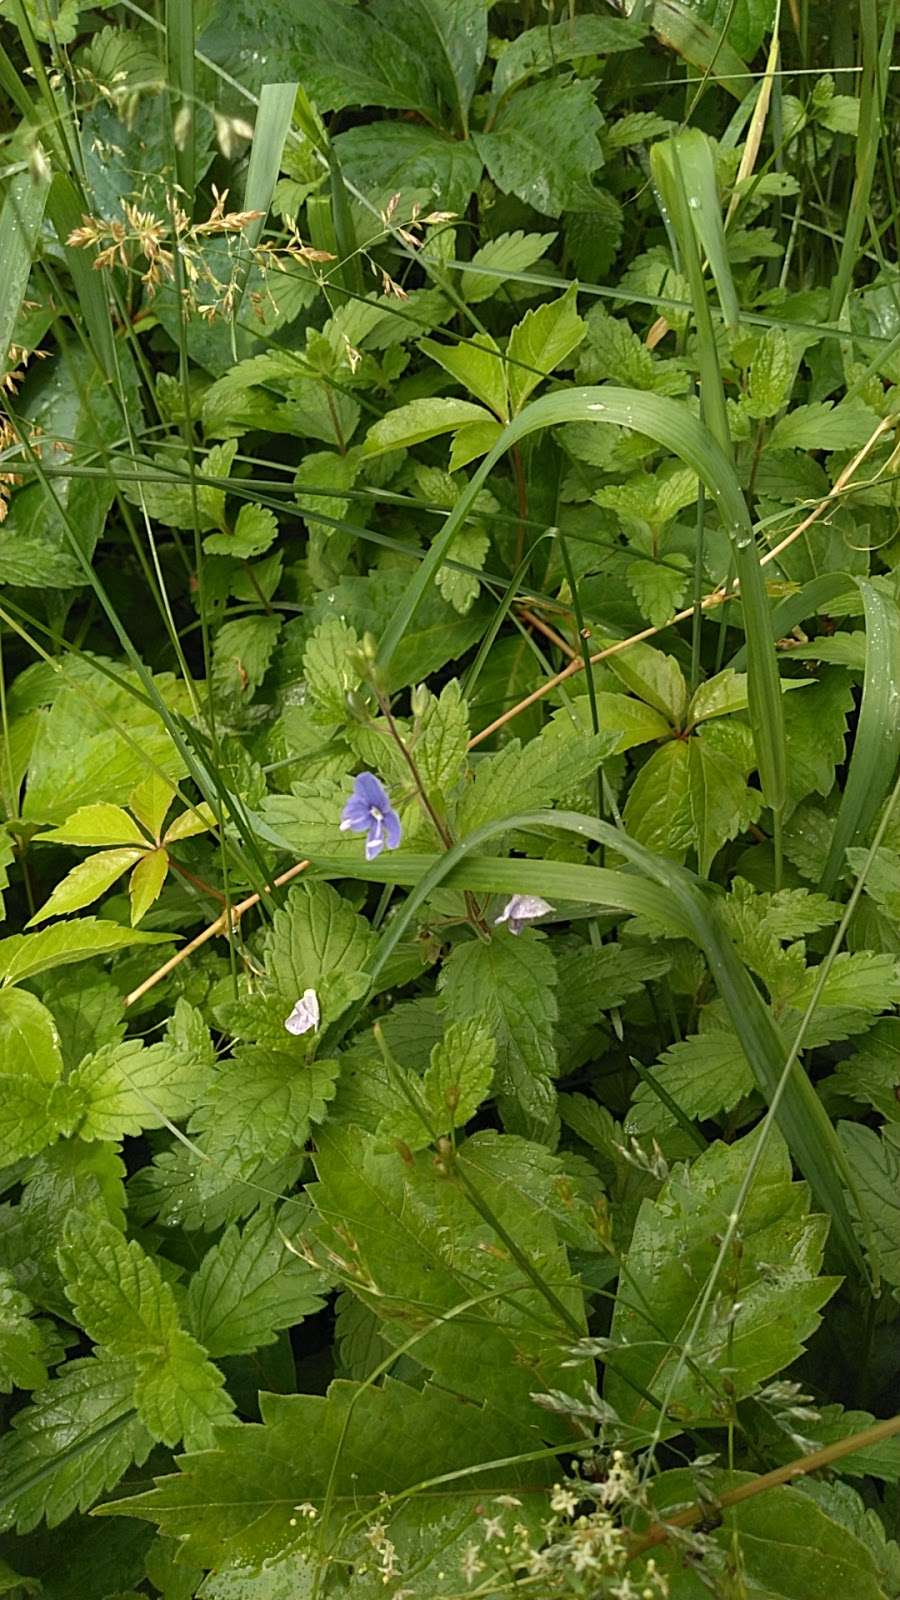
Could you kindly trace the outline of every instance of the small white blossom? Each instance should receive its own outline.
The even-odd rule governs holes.
[[[526,923],[546,915],[554,910],[550,904],[538,896],[522,895],[514,895],[507,903],[500,915],[495,918],[495,925],[507,923],[511,934],[518,935]]]
[[[320,1021],[320,1009],[318,997],[314,989],[308,988],[296,1002],[290,1014],[284,1021],[284,1028],[293,1035],[298,1036],[318,1029]]]

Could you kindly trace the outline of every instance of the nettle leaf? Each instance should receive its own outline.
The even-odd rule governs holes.
[[[392,1345],[406,1344],[412,1331],[420,1334],[409,1354],[455,1393],[488,1402],[497,1413],[520,1420],[533,1436],[557,1437],[559,1422],[536,1411],[531,1394],[561,1384],[567,1331],[549,1311],[543,1295],[524,1277],[492,1226],[471,1203],[460,1184],[446,1181],[426,1151],[407,1161],[394,1151],[385,1154],[377,1138],[355,1127],[331,1128],[321,1134],[315,1161],[320,1182],[308,1190],[320,1219],[304,1235],[319,1259],[335,1270],[379,1317],[383,1335]],[[480,1198],[564,1304],[577,1325],[583,1320],[582,1293],[573,1278],[551,1217],[505,1181],[505,1174],[480,1171],[474,1183]],[[464,1307],[477,1307],[479,1340],[472,1342]]]
[[[641,613],[655,627],[661,628],[668,622],[683,603],[690,578],[690,560],[685,556],[674,552],[659,560],[640,559],[628,563],[625,570],[626,579]]]
[[[799,352],[796,341],[782,328],[772,327],[767,329],[760,339],[751,365],[749,397],[745,404],[750,415],[758,419],[772,418],[788,403],[794,383],[799,363]]]
[[[308,987],[320,992],[323,1026],[337,1018],[365,988],[365,980],[352,981],[365,971],[377,939],[372,929],[330,885],[323,883],[304,883],[290,888],[285,906],[275,913],[265,944],[266,971],[273,982],[280,1000],[285,1002],[285,1016]]]
[[[601,16],[571,16],[557,23],[529,28],[504,44],[495,71],[492,87],[492,98],[499,99],[527,77],[557,66],[560,62],[636,49],[643,36],[643,31],[639,25],[624,19]]]
[[[586,324],[576,311],[577,289],[573,284],[560,298],[528,311],[523,319],[511,330],[507,347],[509,389],[514,412],[518,412],[534,389],[576,350],[585,336]]]
[[[823,1594],[851,1592],[862,1600],[883,1600],[884,1594],[871,1552],[859,1538],[828,1515],[807,1494],[795,1488],[777,1487],[723,1511],[720,1524],[711,1536],[713,1551],[686,1564],[682,1554],[670,1546],[661,1546],[656,1563],[675,1600],[705,1600],[711,1585],[719,1585],[737,1549],[745,1592],[766,1595],[767,1600],[814,1600]],[[679,1469],[661,1474],[651,1488],[651,1502],[656,1515],[691,1501],[697,1488],[689,1470]],[[751,1481],[752,1474],[717,1470],[710,1474],[710,1493],[714,1498]]]
[[[186,1303],[187,1315],[193,1333],[213,1358],[244,1354],[273,1343],[280,1329],[294,1326],[321,1309],[330,1281],[293,1251],[287,1242],[296,1235],[305,1212],[291,1201],[282,1207],[262,1207],[241,1229],[232,1225],[207,1253],[189,1283]]]
[[[31,1316],[32,1306],[27,1296],[16,1288],[13,1274],[0,1267],[0,1393],[9,1393],[14,1388],[35,1389],[46,1385],[48,1376],[44,1358],[46,1349],[41,1327]]]
[[[238,1047],[233,1056],[214,1076],[191,1123],[191,1131],[203,1133],[202,1152],[232,1181],[245,1175],[249,1179],[261,1158],[275,1163],[304,1148],[313,1125],[323,1122],[335,1093],[339,1067],[337,1061],[306,1061],[305,1053],[284,1034],[285,1044],[278,1048],[259,1045]]]
[[[84,1060],[69,1080],[74,1093],[80,1097],[86,1109],[76,1131],[86,1141],[97,1139],[115,1140],[186,1119],[202,1095],[210,1076],[208,1066],[167,1041],[146,1047],[139,1039],[110,1044]]]
[[[207,1359],[203,1348],[182,1329],[172,1289],[163,1280],[157,1266],[136,1241],[127,1241],[115,1226],[96,1215],[71,1218],[60,1254],[68,1295],[79,1321],[93,1340],[111,1355],[125,1357],[131,1362],[135,1407],[152,1436],[171,1447],[183,1438],[187,1447],[204,1447],[211,1441],[215,1424],[225,1421],[231,1414],[231,1404],[222,1389],[222,1375]]]
[[[530,234],[518,231],[499,235],[478,248],[460,278],[460,287],[464,300],[469,304],[479,303],[498,293],[510,276],[527,271],[545,254],[557,237],[556,233]]]
[[[497,1047],[488,1026],[476,1016],[464,1022],[450,1023],[443,1037],[432,1049],[430,1064],[420,1081],[413,1073],[395,1063],[387,1085],[396,1095],[396,1106],[381,1119],[376,1132],[417,1151],[452,1130],[464,1126],[475,1113],[490,1090]],[[401,1077],[401,1083],[391,1083],[390,1078]]]
[[[0,1072],[15,1072],[19,1077],[27,1075],[50,1086],[62,1076],[62,1060],[59,1034],[52,1013],[36,996],[25,990],[8,988],[0,990]]]
[[[167,1536],[179,1539],[187,1559],[216,1569],[233,1560],[253,1569],[296,1550],[307,1551],[315,1563],[317,1549],[326,1548],[342,1563],[356,1568],[373,1563],[369,1521],[382,1523],[403,1572],[410,1571],[429,1596],[458,1592],[462,1548],[476,1533],[485,1501],[502,1492],[517,1495],[515,1518],[532,1527],[546,1511],[547,1464],[520,1460],[534,1438],[513,1420],[483,1406],[462,1406],[450,1395],[428,1387],[418,1390],[388,1378],[382,1386],[364,1388],[346,1381],[333,1382],[326,1395],[262,1396],[262,1422],[225,1431],[215,1450],[181,1458],[179,1474],[158,1480],[154,1491],[104,1507],[106,1514],[135,1516],[155,1523]],[[506,1572],[503,1550],[497,1549],[496,1563]],[[486,1571],[490,1571],[491,1545],[485,1545]]]
[[[859,399],[845,399],[837,405],[826,401],[820,401],[796,407],[777,423],[767,442],[767,448],[773,450],[799,449],[828,451],[859,448],[870,438],[878,422],[877,415]]]
[[[875,1265],[887,1282],[896,1288],[900,1286],[900,1135],[897,1124],[887,1124],[880,1135],[864,1124],[843,1122],[838,1125],[842,1143],[850,1163],[863,1212],[862,1220]]]
[[[880,1012],[900,1003],[900,965],[893,955],[864,951],[842,951],[834,958],[813,1015],[804,1034],[804,1047],[811,1048],[847,1038],[866,1029]],[[789,1013],[786,1019],[787,1028],[796,1027],[810,1000],[817,982],[818,974],[815,966],[807,969],[800,985],[792,986],[787,998]]]
[[[595,84],[587,80],[567,80],[560,76],[514,92],[500,109],[489,132],[472,134],[472,142],[495,183],[504,193],[513,194],[542,214],[557,216],[564,210],[589,211],[595,206],[591,177],[604,162],[599,133],[604,122],[594,95]]]
[[[546,940],[528,929],[515,937],[503,929],[487,943],[472,940],[455,946],[443,966],[438,983],[444,1007],[454,1019],[485,1017],[497,1044],[496,1087],[502,1115],[512,1131],[531,1132],[545,1130],[554,1117],[555,1096],[551,1081],[556,1069],[554,1027],[558,1014],[555,995],[556,969],[552,951]]]
[[[203,547],[208,553],[226,556],[246,561],[265,553],[277,537],[278,527],[276,517],[270,509],[248,502],[241,506],[232,531],[207,534],[203,541]]]
[[[382,121],[376,125],[352,128],[337,135],[334,145],[343,170],[355,185],[383,204],[387,203],[394,193],[409,196],[411,191],[421,197],[423,190],[446,210],[462,213],[470,196],[481,180],[484,163],[472,140],[448,139],[443,131],[411,123]]]
[[[133,1463],[142,1465],[151,1451],[153,1439],[136,1414],[133,1401],[134,1375],[130,1360],[103,1353],[66,1363],[59,1376],[35,1395],[31,1405],[16,1413],[10,1430],[0,1441],[0,1456],[6,1503],[0,1511],[0,1528],[28,1532],[45,1518],[49,1527],[57,1526],[75,1511],[88,1509],[102,1493],[112,1488]]]
[[[425,711],[420,718],[420,729],[414,746],[415,760],[426,791],[446,795],[460,778],[465,766],[469,727],[468,706],[462,695],[458,680],[454,679],[443,687],[439,698],[430,697]]]
[[[326,618],[311,634],[304,653],[304,671],[308,689],[323,718],[330,723],[343,723],[347,716],[346,694],[359,686],[361,676],[354,657],[360,645],[356,631],[338,616]]]
[[[513,814],[516,808],[516,797],[527,796],[529,807],[544,807],[568,794],[586,778],[594,774],[603,760],[616,745],[616,735],[608,730],[595,735],[583,733],[577,723],[564,716],[545,727],[539,736],[523,746],[516,739],[492,756],[481,758],[476,767],[474,780],[462,797],[458,817],[459,831],[465,835],[485,823]]]
[[[796,1359],[820,1321],[818,1314],[841,1280],[819,1276],[827,1226],[826,1218],[808,1214],[806,1185],[792,1183],[790,1159],[780,1135],[771,1132],[754,1181],[743,1208],[734,1253],[727,1265],[727,1291],[709,1305],[686,1361],[681,1346],[692,1330],[699,1296],[713,1263],[758,1139],[755,1132],[729,1146],[714,1144],[689,1167],[675,1168],[657,1200],[642,1202],[623,1273],[611,1331],[617,1345],[615,1366],[607,1369],[604,1395],[625,1420],[651,1422],[652,1407],[630,1385],[629,1378],[656,1396],[670,1392],[673,1411],[682,1420],[713,1425],[728,1413],[734,1397],[741,1398]]]
[[[705,1120],[731,1110],[755,1089],[753,1074],[736,1035],[712,1029],[707,1032],[690,1036],[669,1046],[652,1070],[653,1076],[688,1117]],[[655,1136],[675,1126],[675,1118],[649,1084],[641,1083],[636,1089],[626,1121],[626,1131],[641,1140]]]
[[[850,1098],[870,1105],[889,1121],[900,1121],[900,1018],[883,1016],[867,1034],[858,1051],[838,1065],[834,1079],[835,1088]]]
[[[250,699],[263,681],[277,645],[283,621],[279,616],[256,615],[239,618],[225,623],[218,629],[213,642],[212,678],[214,687],[224,697],[231,699]]]

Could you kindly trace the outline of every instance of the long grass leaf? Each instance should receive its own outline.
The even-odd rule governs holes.
[[[866,582],[860,581],[866,624],[866,656],[863,693],[853,752],[820,887],[824,893],[831,894],[844,866],[846,849],[864,838],[892,784],[900,754],[900,610],[894,600]]]
[[[788,1053],[767,1004],[738,956],[711,895],[693,874],[644,848],[621,830],[580,813],[541,811],[512,816],[481,827],[441,856],[433,857],[381,937],[370,971],[373,979],[381,971],[421,905],[434,890],[450,881],[468,885],[473,867],[499,886],[501,866],[513,868],[520,893],[525,880],[520,869],[536,865],[542,894],[561,891],[573,900],[582,897],[589,877],[598,880],[593,903],[610,904],[614,895],[624,910],[640,882],[632,873],[546,862],[469,860],[487,842],[514,830],[555,829],[579,835],[616,850],[664,898],[666,921],[676,920],[704,954],[760,1092],[768,1104],[776,1097]],[[817,1198],[831,1218],[838,1247],[847,1263],[867,1277],[865,1259],[848,1210],[844,1187],[854,1190],[851,1172],[829,1116],[799,1062],[795,1061],[778,1103],[778,1120],[792,1153]],[[392,872],[389,862],[380,870]]]
[[[290,128],[297,89],[296,82],[264,84],[261,88],[245,185],[243,209],[260,214],[243,229],[241,241],[241,261],[231,323],[236,324],[244,294],[251,261],[250,254],[258,243],[270,208],[281,165],[285,142]]]
[[[49,186],[49,175],[34,178],[26,171],[14,177],[8,188],[0,217],[0,282],[2,289],[0,296],[0,377],[5,376],[10,346],[29,279],[32,260],[43,218]]]
[[[606,423],[630,428],[655,440],[695,470],[715,501],[730,538],[741,588],[750,652],[748,678],[750,716],[761,782],[767,802],[775,808],[783,804],[784,782],[783,710],[764,579],[756,551],[749,515],[735,471],[717,440],[682,402],[658,395],[624,388],[601,386],[571,389],[538,397],[507,425],[461,495],[406,589],[381,638],[379,657],[382,668],[388,664],[473,505],[474,500],[495,465],[512,446],[535,431],[573,421]]]

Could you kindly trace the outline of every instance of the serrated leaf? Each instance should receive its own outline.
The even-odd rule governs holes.
[[[217,691],[227,699],[250,699],[265,677],[282,628],[282,618],[272,615],[253,615],[226,622],[217,631],[213,645],[212,680]]]
[[[541,1432],[556,1438],[558,1423],[536,1413],[531,1397],[536,1379],[553,1387],[563,1373],[560,1316],[547,1316],[546,1301],[531,1283],[525,1285],[519,1268],[505,1249],[494,1251],[499,1237],[468,1200],[461,1186],[442,1179],[427,1151],[406,1162],[393,1150],[384,1154],[377,1138],[355,1127],[329,1128],[321,1135],[315,1162],[320,1181],[309,1192],[320,1218],[305,1234],[316,1253],[351,1277],[353,1288],[376,1313],[388,1344],[404,1343],[413,1327],[419,1333],[414,1358],[454,1392],[478,1401],[486,1396],[497,1413],[521,1420],[536,1438]],[[583,1317],[581,1289],[573,1279],[551,1215],[507,1183],[505,1171],[491,1172],[487,1161],[471,1175],[478,1195],[530,1259],[536,1262],[577,1324]],[[480,1339],[473,1343],[452,1311],[476,1300]]]
[[[80,807],[60,825],[37,836],[40,840],[78,846],[144,845],[147,841],[133,819],[122,807],[103,802]]]
[[[691,757],[688,743],[678,740],[671,740],[653,753],[638,773],[630,790],[623,814],[624,827],[634,838],[649,848],[682,861],[694,838],[694,822],[691,798]]]
[[[218,820],[210,805],[204,801],[196,806],[179,814],[168,827],[164,835],[163,842],[168,845],[203,833],[216,826]]]
[[[107,891],[126,870],[140,860],[143,852],[133,846],[99,852],[76,865],[56,887],[48,899],[26,926],[30,927],[52,916],[60,916],[79,909],[92,903]]]
[[[511,330],[507,346],[509,392],[514,412],[518,412],[534,389],[576,350],[585,336],[586,324],[576,311],[577,291],[574,284],[560,297],[525,313],[525,317]]]
[[[874,1264],[889,1284],[900,1288],[900,1138],[897,1124],[887,1124],[880,1135],[862,1123],[843,1122],[838,1125],[841,1140],[850,1162],[864,1214],[862,1220],[873,1246]]]
[[[0,988],[0,1072],[15,1072],[18,1077],[29,1076],[50,1086],[62,1076],[62,1060],[58,1030],[51,1012],[36,996],[25,990]]]
[[[50,969],[96,956],[107,955],[134,944],[156,944],[169,941],[173,935],[140,932],[109,922],[88,917],[65,923],[59,923],[32,934],[16,935],[0,941],[0,979],[7,984],[15,984]]]
[[[442,968],[439,985],[443,1005],[454,1020],[485,1017],[497,1044],[496,1085],[503,1117],[512,1130],[539,1134],[553,1120],[555,1097],[551,1081],[557,1067],[553,1028],[558,1016],[555,995],[556,974],[554,958],[547,942],[526,929],[516,938],[503,929],[488,942],[470,941],[456,945]]]
[[[440,567],[435,577],[435,582],[445,600],[449,602],[460,615],[467,615],[478,596],[482,585],[476,573],[482,569],[490,546],[490,539],[485,531],[476,526],[462,529],[454,544],[454,563],[464,564],[475,571],[461,571],[458,566],[445,564]]]
[[[136,1241],[127,1241],[115,1226],[95,1214],[70,1219],[60,1257],[66,1279],[66,1291],[79,1320],[92,1339],[112,1355],[127,1358],[131,1365],[134,1401],[148,1431],[162,1442],[174,1446],[182,1437],[187,1447],[205,1447],[212,1439],[214,1426],[228,1419],[232,1407],[222,1389],[222,1374],[208,1362],[204,1350],[182,1329],[172,1289],[163,1280],[157,1266]]]
[[[767,442],[767,449],[775,450],[796,449],[828,451],[859,448],[870,438],[878,424],[878,416],[859,399],[845,399],[837,405],[826,401],[819,401],[796,407],[778,421]]]
[[[330,979],[363,972],[374,948],[375,936],[369,926],[330,885],[323,883],[295,885],[290,889],[285,906],[275,913],[265,944],[266,970],[285,1006],[285,1016],[307,989],[323,990],[320,1000],[324,1025],[336,1019],[351,1002],[353,995],[340,996],[334,989],[330,1007],[325,989]]]
[[[363,448],[364,456],[376,455],[385,451],[406,448],[446,432],[453,431],[465,424],[489,422],[495,426],[495,421],[483,407],[464,400],[447,398],[424,398],[412,401],[389,412],[369,430]]]
[[[304,670],[307,686],[323,718],[332,723],[343,723],[347,716],[347,693],[357,688],[360,682],[359,671],[354,658],[359,642],[356,631],[338,616],[333,616],[320,623],[309,638],[304,655]]]
[[[737,1236],[741,1246],[728,1261],[728,1314],[715,1302],[708,1307],[685,1362],[681,1344],[692,1330],[699,1295],[710,1271],[749,1162],[760,1142],[753,1133],[729,1146],[714,1144],[688,1168],[675,1168],[656,1201],[643,1201],[625,1264],[611,1332],[617,1344],[616,1366],[607,1370],[604,1395],[624,1419],[651,1421],[653,1408],[628,1384],[629,1377],[655,1396],[671,1391],[671,1402],[679,1418],[712,1425],[730,1405],[797,1358],[820,1321],[819,1312],[840,1281],[819,1276],[827,1224],[823,1217],[808,1215],[806,1186],[792,1183],[789,1155],[779,1135],[771,1133],[742,1213]],[[726,1367],[729,1389],[723,1389]]]
[[[442,367],[466,389],[485,404],[496,416],[504,421],[508,420],[509,413],[505,364],[496,341],[490,335],[477,333],[467,343],[443,344],[432,339],[421,339],[419,346],[423,353]]]
[[[603,731],[614,735],[615,742],[612,753],[618,754],[645,743],[670,739],[672,730],[671,725],[659,711],[639,699],[623,694],[602,691],[595,694],[599,723]],[[574,702],[583,717],[582,701]]]
[[[203,548],[209,553],[246,561],[265,553],[277,537],[278,527],[276,517],[270,509],[248,502],[241,506],[232,531],[227,533],[218,532],[206,535],[203,541]]]
[[[477,1503],[504,1489],[523,1501],[515,1516],[530,1523],[546,1509],[547,1466],[518,1459],[529,1450],[529,1434],[512,1420],[480,1406],[462,1406],[441,1391],[413,1389],[388,1378],[383,1386],[366,1388],[340,1380],[324,1395],[263,1396],[262,1422],[227,1431],[213,1451],[181,1459],[179,1474],[160,1480],[152,1492],[105,1507],[107,1514],[124,1514],[155,1522],[165,1534],[179,1539],[187,1559],[216,1569],[234,1559],[252,1569],[299,1549],[312,1551],[322,1536],[341,1561],[357,1567],[372,1555],[367,1526],[389,1497],[386,1531],[405,1570],[413,1570],[428,1596],[447,1592],[437,1573],[456,1574],[463,1548],[476,1527]],[[449,1474],[460,1474],[436,1488],[405,1492]],[[290,1520],[294,1507],[306,1505],[317,1513]],[[502,1460],[513,1463],[502,1468],[480,1466]]]
[[[432,697],[421,720],[420,730],[414,749],[416,763],[426,791],[447,794],[462,774],[465,763],[469,731],[468,706],[462,696],[459,681],[454,679],[444,686],[438,698]]]
[[[751,796],[740,768],[735,765],[727,752],[716,749],[712,742],[699,735],[688,740],[690,809],[696,845],[698,866],[701,876],[707,877],[713,859],[723,844],[737,835],[746,824]]]
[[[461,832],[468,833],[485,823],[512,814],[515,796],[527,794],[530,805],[544,806],[567,795],[596,770],[615,745],[617,736],[610,730],[595,735],[584,732],[566,717],[547,726],[523,748],[516,739],[495,754],[481,760],[476,768],[474,781],[462,798],[458,819]]]
[[[129,893],[131,904],[131,925],[136,926],[159,897],[169,871],[169,858],[165,849],[160,849],[146,851],[132,872],[129,884]]]
[[[639,25],[623,18],[590,15],[578,16],[573,14],[558,23],[529,28],[504,44],[497,65],[492,86],[492,98],[499,99],[527,77],[570,60],[631,50],[640,43],[643,33]]]
[[[16,1288],[13,1275],[0,1267],[0,1393],[8,1393],[15,1388],[26,1389],[40,1388],[47,1383],[47,1369],[42,1356],[44,1345],[40,1328],[31,1315],[32,1307],[27,1297]]]
[[[590,211],[594,202],[591,178],[604,161],[599,136],[602,121],[591,81],[567,81],[561,76],[514,92],[501,108],[488,133],[474,133],[471,140],[497,186],[506,194],[513,194],[543,215],[558,216],[565,209]]]
[[[772,418],[788,403],[799,363],[799,353],[796,341],[784,329],[772,326],[765,331],[758,344],[751,364],[749,398],[746,404],[750,415],[758,419]]]
[[[83,1062],[69,1078],[74,1090],[84,1097],[85,1109],[77,1134],[88,1142],[94,1139],[115,1140],[186,1119],[198,1101],[209,1079],[209,1069],[167,1041],[144,1047],[141,1040],[132,1039],[106,1046]]]
[[[556,233],[530,234],[517,231],[499,235],[479,247],[461,275],[460,286],[463,297],[469,304],[479,303],[500,291],[504,282],[534,265],[545,253],[556,238]]]
[[[275,1163],[304,1148],[313,1125],[323,1122],[335,1093],[339,1064],[334,1061],[307,1061],[295,1045],[292,1049],[285,1033],[286,1047],[242,1046],[236,1050],[233,1060],[216,1073],[190,1126],[205,1133],[204,1151],[231,1180],[251,1172],[254,1162],[264,1158]]]
[[[303,1216],[298,1207],[288,1204],[283,1208],[262,1208],[241,1229],[232,1225],[206,1254],[188,1287],[187,1312],[192,1331],[211,1356],[218,1357],[246,1353],[273,1342],[279,1329],[292,1327],[321,1309],[329,1280],[284,1243],[296,1234]]]
[[[676,727],[680,726],[687,706],[688,696],[687,684],[678,662],[674,658],[648,645],[638,643],[609,657],[610,668],[631,692],[655,708]]]
[[[700,722],[746,709],[747,703],[747,674],[734,672],[729,667],[701,683],[692,698],[687,713],[687,724],[694,727]]]
[[[655,627],[662,628],[682,605],[689,581],[689,559],[675,553],[660,561],[641,559],[629,562],[625,570],[626,580],[641,614]]]
[[[687,1116],[693,1119],[707,1120],[731,1109],[755,1089],[753,1075],[736,1035],[711,1029],[706,1032],[690,1036],[671,1045],[651,1070],[654,1077]],[[649,1083],[642,1083],[636,1088],[625,1129],[641,1141],[675,1126],[675,1118]]]
[[[834,1080],[835,1087],[843,1094],[854,1100],[870,1105],[888,1121],[900,1121],[900,1018],[883,1016],[867,1034],[859,1049],[849,1058],[838,1065]]]
[[[132,1463],[142,1464],[152,1448],[152,1439],[135,1413],[133,1398],[133,1370],[129,1360],[102,1354],[66,1363],[58,1377],[35,1395],[31,1405],[16,1414],[12,1428],[0,1442],[0,1459],[6,1502],[0,1510],[0,1528],[28,1532],[44,1517],[50,1528],[60,1524],[75,1510],[86,1510],[101,1494],[114,1486]]]

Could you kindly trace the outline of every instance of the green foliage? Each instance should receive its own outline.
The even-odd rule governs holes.
[[[896,85],[892,9],[724,0],[544,7],[477,0],[248,0],[143,13],[11,0],[0,60],[6,153],[0,184],[0,801],[0,1593],[72,1600],[359,1600],[531,1594],[585,1600],[900,1594],[893,1389],[900,1273],[900,822],[894,801],[900,736],[897,505]],[[791,1487],[760,1488],[766,1473],[822,1450]]]

